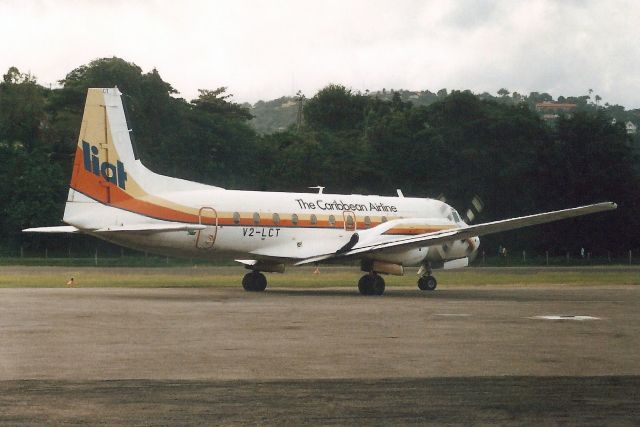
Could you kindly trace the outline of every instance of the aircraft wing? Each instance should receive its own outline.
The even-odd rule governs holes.
[[[460,240],[526,227],[589,214],[616,209],[617,205],[611,202],[605,202],[596,204],[561,210],[496,221],[459,228],[427,233],[378,243],[369,241],[364,245],[360,246],[356,244],[351,249],[312,257],[299,261],[294,265],[301,265],[319,262],[338,258],[360,256],[370,253],[378,253],[386,251],[393,251],[438,245],[451,241]]]

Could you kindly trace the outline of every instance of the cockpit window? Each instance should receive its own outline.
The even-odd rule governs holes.
[[[461,219],[457,211],[453,209],[452,214],[454,222],[458,223],[461,222]]]

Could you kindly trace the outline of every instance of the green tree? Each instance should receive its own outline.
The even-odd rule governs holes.
[[[313,129],[325,129],[331,131],[337,131],[357,129],[362,129],[368,97],[358,93],[354,93],[349,89],[341,85],[331,84],[318,92],[314,97],[307,101],[304,107],[304,119],[306,124]]]
[[[554,209],[609,200],[617,202],[620,208],[615,213],[576,220],[570,229],[560,224],[546,226],[547,240],[552,248],[564,245],[567,250],[584,246],[593,250],[607,248],[613,250],[628,246],[630,241],[639,238],[640,222],[634,213],[640,209],[640,181],[634,170],[632,153],[623,123],[611,124],[610,117],[603,113],[578,112],[572,117],[560,117],[553,136],[553,143],[541,147],[537,157],[538,172],[537,177],[537,205],[546,209]]]
[[[248,108],[228,100],[233,96],[230,94],[225,94],[227,87],[220,87],[214,90],[199,89],[199,97],[191,102],[196,108],[201,109],[210,113],[217,114],[233,119],[251,120],[253,117]]]
[[[48,119],[45,113],[45,106],[44,89],[37,84],[35,78],[29,74],[20,73],[17,68],[11,67],[3,77],[3,81],[0,85],[0,140],[6,143],[22,145],[29,151],[33,149],[40,143],[44,141],[48,126]]]

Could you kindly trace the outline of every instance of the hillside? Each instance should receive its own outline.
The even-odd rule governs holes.
[[[618,122],[632,122],[635,126],[640,128],[640,109],[626,110],[624,106],[610,104],[602,101],[598,95],[591,94],[576,96],[559,96],[555,99],[547,93],[532,92],[528,95],[523,95],[516,92],[511,93],[506,89],[500,89],[497,95],[493,95],[487,92],[476,94],[480,99],[489,100],[515,105],[525,105],[537,112],[536,105],[542,103],[575,104],[574,111],[594,111],[600,109],[605,111]],[[267,134],[285,130],[296,123],[299,108],[295,97],[284,96],[270,101],[260,101],[249,107],[251,113],[254,117],[249,123],[258,133]],[[427,106],[445,98],[449,92],[445,89],[440,89],[435,93],[428,90],[418,91],[384,89],[380,91],[371,92],[367,91],[363,94],[384,101],[391,101],[396,93],[403,102],[409,102],[415,106]],[[544,116],[545,111],[541,110],[539,115]],[[640,134],[636,133],[636,140]]]

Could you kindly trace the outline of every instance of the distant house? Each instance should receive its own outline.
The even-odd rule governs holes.
[[[637,126],[633,123],[631,121],[627,121],[625,124],[627,134],[636,134],[637,130]]]
[[[288,100],[288,101],[282,104],[281,105],[279,108],[287,108],[292,107],[297,105],[297,104],[296,100]]]
[[[573,112],[577,108],[577,104],[571,103],[544,102],[543,102],[535,104],[536,111],[537,111],[543,114],[543,119],[548,120],[557,118],[559,113],[563,113],[565,114]]]

